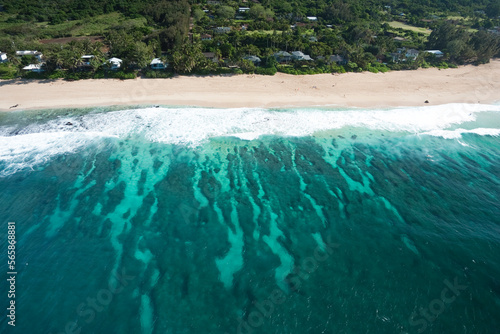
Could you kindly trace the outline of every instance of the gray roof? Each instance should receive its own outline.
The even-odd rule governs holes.
[[[276,53],[275,52],[274,56],[289,57],[293,56],[289,53],[285,51],[280,51]]]
[[[246,56],[242,58],[250,61],[251,61],[255,63],[257,62],[261,62],[261,59],[259,57],[253,55],[247,56]]]

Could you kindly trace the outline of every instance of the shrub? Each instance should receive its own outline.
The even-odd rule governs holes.
[[[265,75],[275,75],[277,71],[276,67],[272,66],[274,67],[257,67],[255,71],[256,74]]]

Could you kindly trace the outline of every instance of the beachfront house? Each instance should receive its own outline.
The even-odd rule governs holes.
[[[203,55],[207,60],[211,60],[214,63],[218,63],[219,61],[218,56],[213,52],[204,52]]]
[[[214,30],[215,33],[218,34],[225,34],[230,32],[231,31],[231,27],[216,27]]]
[[[427,50],[424,52],[431,54],[433,54],[436,58],[440,58],[444,56],[444,53],[442,51],[438,50]]]
[[[30,64],[22,68],[23,70],[37,73],[44,72],[45,70],[43,67],[44,64],[39,63],[37,64]]]
[[[123,60],[115,57],[112,58],[108,59],[106,63],[109,64],[109,68],[112,70],[118,70],[122,65]]]
[[[308,55],[307,55],[300,51],[293,51],[292,53],[291,51],[292,58],[293,60],[300,61],[307,61],[314,60]]]
[[[167,65],[159,58],[154,58],[150,63],[150,65],[151,69],[156,70],[162,70],[166,69]]]
[[[261,59],[258,57],[254,55],[249,55],[244,57],[243,58],[243,59],[248,60],[252,62],[256,65],[260,64],[261,63]]]
[[[85,66],[90,66],[91,64],[91,60],[96,56],[92,55],[83,55],[82,57],[81,55],[82,63]]]
[[[331,63],[335,63],[339,65],[346,65],[348,62],[348,60],[344,57],[340,55],[331,55],[329,58],[329,62]]]
[[[419,54],[419,51],[415,49],[408,49],[405,54],[406,58],[407,59],[412,61],[416,60]]]
[[[22,57],[23,56],[33,56],[40,62],[41,62],[43,58],[43,54],[42,53],[35,50],[33,51],[29,50],[26,50],[22,51],[16,51],[16,56]]]
[[[8,61],[8,57],[6,53],[0,51],[0,63],[3,63]]]
[[[279,63],[286,62],[288,62],[292,60],[292,55],[289,53],[285,51],[280,51],[276,53],[275,52],[274,56]]]

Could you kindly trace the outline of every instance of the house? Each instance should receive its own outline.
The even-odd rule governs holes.
[[[150,65],[151,69],[156,70],[163,70],[168,66],[159,58],[154,58],[150,63]]]
[[[291,51],[292,58],[293,60],[302,61],[308,61],[313,60],[309,55],[305,55],[303,52],[299,51],[293,51],[292,53]]]
[[[108,63],[110,65],[110,69],[113,70],[119,70],[117,69],[121,68],[122,62],[122,60],[118,58],[113,57],[113,58],[108,59],[106,63]]]
[[[209,5],[220,5],[220,1],[216,1],[208,0],[207,3]]]
[[[43,64],[29,64],[29,65],[22,68],[23,70],[28,71],[34,72],[37,73],[43,72],[46,70],[42,68]]]
[[[318,41],[317,37],[313,36],[309,36],[308,38],[309,42],[318,42]]]
[[[287,62],[292,60],[292,55],[289,53],[285,51],[280,51],[276,53],[275,52],[274,56],[278,62]]]
[[[239,7],[238,11],[241,13],[244,13],[250,10],[250,8],[248,7]]]
[[[348,62],[346,58],[340,55],[332,55],[329,57],[329,61],[332,63],[335,63],[339,65],[346,65]]]
[[[202,41],[207,41],[212,40],[212,35],[208,34],[201,34],[200,37]]]
[[[91,60],[96,56],[92,55],[83,55],[82,57],[81,55],[82,62],[83,60],[83,65],[88,66],[92,65],[90,64]]]
[[[214,30],[215,33],[218,34],[222,34],[229,33],[231,31],[231,27],[216,27]]]
[[[307,16],[306,18],[310,21],[317,21],[317,17],[315,16]]]
[[[213,52],[204,52],[203,55],[206,59],[210,60],[215,63],[217,63],[219,60],[217,55]]]
[[[24,51],[16,51],[16,56],[21,56],[19,57],[26,56],[34,56],[38,61],[42,61],[43,55],[42,53],[35,50],[35,51],[26,50]]]
[[[436,57],[439,58],[444,56],[444,53],[442,51],[438,50],[427,50],[424,52],[432,54]]]
[[[405,54],[406,58],[406,59],[414,61],[415,60],[416,60],[419,54],[418,50],[414,49],[408,49]]]
[[[3,52],[0,51],[0,63],[7,62],[8,60],[7,54]]]
[[[251,55],[243,57],[243,59],[248,60],[252,62],[257,65],[258,64],[261,62],[261,59],[258,57],[254,55]]]

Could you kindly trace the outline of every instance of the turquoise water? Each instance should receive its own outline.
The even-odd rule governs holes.
[[[0,270],[6,274],[7,222],[16,221],[16,328],[9,326],[7,316],[0,320],[1,333],[452,333],[498,333],[500,319],[500,105],[457,105],[379,110],[324,108],[302,109],[252,109],[148,108],[32,111],[0,114],[0,219],[2,260]],[[0,304],[6,309],[8,284],[2,279]]]

